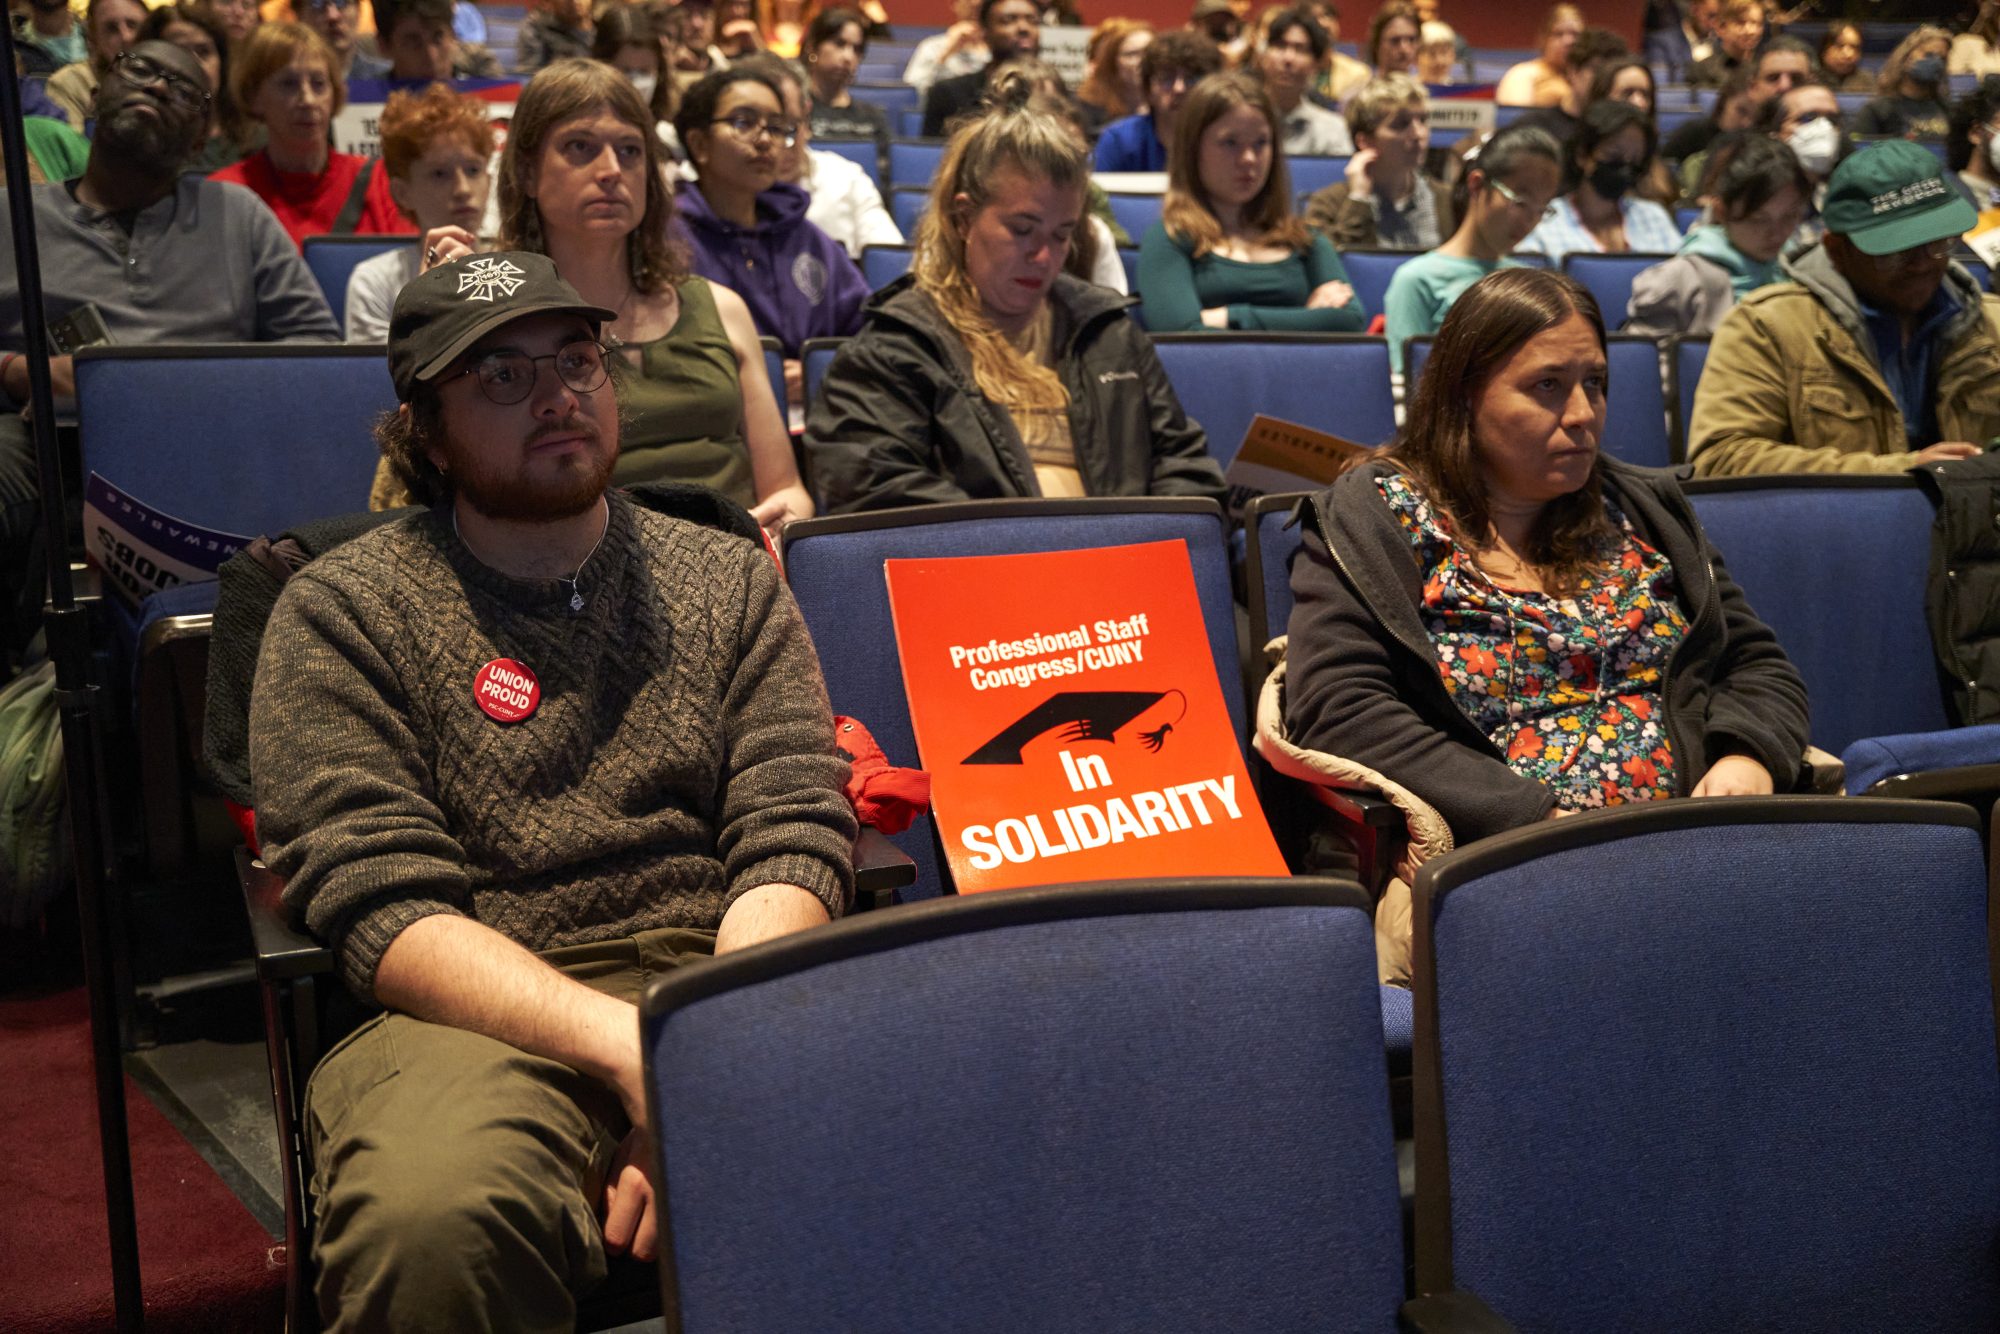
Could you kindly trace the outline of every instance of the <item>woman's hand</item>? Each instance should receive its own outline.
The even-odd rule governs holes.
[[[1213,307],[1203,309],[1200,316],[1202,324],[1208,328],[1220,330],[1227,330],[1229,326],[1229,319],[1227,307]]]
[[[801,359],[787,357],[783,362],[784,384],[788,405],[804,406],[803,368]]]
[[[983,44],[983,32],[979,25],[970,21],[962,21],[953,24],[946,32],[940,59],[945,59],[962,51],[975,48]]]
[[[750,510],[751,517],[776,538],[789,522],[813,517],[815,509],[811,496],[801,484],[794,483],[777,489],[761,499]]]
[[[477,252],[477,238],[467,230],[455,224],[430,229],[424,236],[424,251],[420,273],[438,265],[450,262]]]
[[[1716,761],[1691,792],[1691,797],[1769,795],[1774,792],[1774,780],[1769,771],[1758,761],[1744,755],[1727,755]]]
[[[1372,169],[1377,157],[1375,149],[1359,149],[1350,158],[1344,174],[1351,198],[1363,200],[1371,198],[1373,194]]]
[[[1345,306],[1354,299],[1354,289],[1347,283],[1335,280],[1323,283],[1313,290],[1306,304],[1306,309],[1340,308]]]

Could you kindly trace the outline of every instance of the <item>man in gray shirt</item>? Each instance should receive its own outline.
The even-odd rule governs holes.
[[[87,305],[94,306],[114,344],[340,340],[339,327],[293,243],[264,203],[244,187],[179,174],[206,134],[212,93],[201,65],[171,42],[140,42],[118,57],[102,80],[95,106],[96,134],[84,176],[74,181],[33,187],[36,235],[46,315],[53,324]],[[28,435],[15,411],[0,411],[0,572],[0,661],[33,631],[39,599],[41,563],[33,553],[39,492]],[[0,283],[0,392],[10,409],[20,409],[30,397],[19,288],[12,278],[11,222],[0,212],[0,254],[10,257]],[[74,376],[70,357],[51,358],[52,385],[59,401],[74,398]]]

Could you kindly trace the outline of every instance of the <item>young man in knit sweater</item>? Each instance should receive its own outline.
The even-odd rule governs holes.
[[[265,861],[288,880],[286,899],[334,949],[349,987],[388,1010],[333,1050],[307,1092],[319,1214],[320,1305],[329,1329],[567,1329],[579,1295],[604,1276],[607,1249],[649,1259],[655,1241],[635,1000],[650,973],[828,921],[851,895],[852,816],[815,653],[769,555],[744,538],[659,515],[605,490],[618,444],[617,405],[597,334],[615,313],[587,306],[540,255],[471,255],[421,274],[397,299],[389,339],[390,370],[403,406],[379,433],[385,453],[436,506],[348,542],[307,565],[285,587],[263,641],[251,707],[251,760]]]

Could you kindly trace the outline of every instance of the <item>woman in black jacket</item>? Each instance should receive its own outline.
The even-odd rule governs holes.
[[[836,513],[981,498],[1094,495],[1195,495],[1222,498],[1223,481],[1199,427],[1187,419],[1146,336],[1124,313],[1131,300],[1062,272],[1073,237],[1085,220],[1088,157],[1066,125],[1028,108],[1033,83],[1006,73],[995,90],[996,109],[957,132],[940,165],[918,233],[913,271],[871,299],[863,329],[837,354],[810,409],[805,443],[823,512]]]
[[[1443,816],[1458,845],[1532,822],[1628,801],[1785,791],[1797,783],[1808,733],[1804,683],[1723,570],[1679,487],[1664,473],[1621,465],[1598,452],[1605,419],[1606,362],[1603,320],[1587,291],[1565,276],[1524,268],[1501,270],[1469,288],[1446,317],[1398,446],[1317,494],[1293,577],[1285,725],[1293,743],[1360,763],[1420,796]],[[1378,910],[1378,935],[1408,952],[1407,887]],[[1400,928],[1384,932],[1385,911],[1402,915]]]

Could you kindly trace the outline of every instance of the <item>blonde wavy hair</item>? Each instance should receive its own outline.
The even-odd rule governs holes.
[[[1069,396],[1055,370],[1025,357],[990,319],[966,269],[965,231],[973,217],[989,202],[994,175],[1011,167],[1032,181],[1083,190],[1089,182],[1088,153],[1065,123],[1030,106],[1037,86],[1027,74],[1007,70],[988,91],[989,111],[956,129],[934,178],[926,210],[918,226],[912,270],[917,289],[929,297],[968,350],[978,388],[988,400],[1012,409],[1059,410],[1068,407]]]

